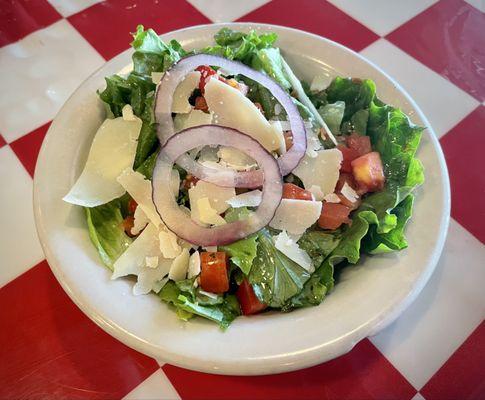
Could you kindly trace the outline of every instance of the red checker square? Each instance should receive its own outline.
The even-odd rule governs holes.
[[[376,348],[367,338],[361,342],[349,353],[339,358],[317,366],[298,371],[275,375],[246,377],[238,376],[221,376],[190,371],[169,365],[161,367],[183,400],[205,398],[214,400],[227,398],[229,393],[232,399],[359,399],[396,399],[403,400],[410,399],[416,394],[416,390],[410,384],[390,363]]]
[[[160,34],[188,26],[209,23],[211,22],[191,5],[184,0],[171,1],[169,7],[165,1],[157,0],[110,0],[97,4],[68,18],[71,23],[91,44],[105,59],[110,59],[127,48],[132,40],[130,33],[135,31],[137,25],[141,24],[148,28],[152,28]]]
[[[4,146],[6,143],[6,142],[1,134],[0,135],[0,148]]]
[[[9,144],[15,153],[29,173],[33,178],[38,154],[44,138],[50,125],[50,122],[29,133]]]
[[[480,400],[485,398],[485,322],[482,322],[476,329],[428,382],[420,391],[426,400],[452,400],[456,399],[467,400]]]
[[[68,399],[89,398],[120,398],[128,393],[158,369],[157,362],[125,346],[105,333],[83,314],[71,301],[61,288],[52,274],[45,260],[30,270],[0,289],[0,383],[0,398],[37,398],[64,398]]]
[[[485,124],[485,106],[480,106],[466,117],[440,140],[445,156],[449,171],[451,187],[452,206],[451,213],[456,220],[483,243],[485,243],[485,184],[483,150],[485,146],[485,136],[482,131]]]
[[[378,39],[379,36],[328,2],[319,0],[302,0],[298,1],[290,0],[274,0],[269,3],[240,18],[239,21],[267,23],[281,25],[295,28],[314,33],[325,37],[340,43],[357,51],[361,50]]]
[[[437,3],[389,34],[386,38],[396,45],[473,96],[481,101],[485,100],[485,14],[462,0],[446,0]]]
[[[16,41],[39,29],[48,26],[63,17],[45,0],[5,0],[1,2],[0,9],[0,47]]]

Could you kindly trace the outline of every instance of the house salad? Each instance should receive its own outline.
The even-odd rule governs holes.
[[[424,181],[422,165],[415,155],[423,129],[412,124],[403,112],[378,100],[374,82],[368,79],[317,75],[308,83],[297,78],[278,47],[276,33],[238,32],[223,27],[214,37],[215,45],[188,52],[175,39],[165,44],[153,30],[139,26],[133,36],[133,68],[130,73],[106,77],[106,88],[98,93],[106,108],[107,117],[95,134],[84,169],[64,200],[85,208],[90,238],[102,261],[112,272],[112,279],[134,276],[133,295],[154,293],[174,310],[179,318],[186,321],[196,316],[215,321],[225,330],[236,317],[274,310],[285,312],[302,307],[318,305],[334,287],[334,269],[358,262],[363,253],[374,255],[407,248],[404,230],[413,208],[413,190]]]

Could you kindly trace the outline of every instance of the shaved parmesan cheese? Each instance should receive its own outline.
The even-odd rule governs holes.
[[[201,270],[200,255],[198,251],[196,251],[190,256],[189,260],[189,264],[187,274],[187,278],[190,279],[199,275]]]
[[[316,75],[313,79],[310,86],[310,91],[314,92],[318,92],[322,91],[327,88],[330,84],[332,80],[330,76],[322,75]]]
[[[317,133],[315,133],[311,128],[306,130],[307,145],[306,154],[307,157],[314,158],[318,156],[318,151],[322,149],[322,145],[319,138]]]
[[[189,264],[189,253],[187,249],[183,249],[180,255],[175,258],[172,263],[170,269],[169,274],[169,278],[173,280],[173,281],[177,281],[184,280],[186,277]]]
[[[177,236],[173,232],[166,230],[162,230],[159,232],[159,236],[160,250],[165,258],[172,259],[178,256],[182,251],[181,246],[177,242]]]
[[[158,282],[169,273],[171,261],[163,258],[160,253],[157,227],[150,223],[147,227],[135,240],[118,259],[113,266],[114,270],[111,279],[115,279],[121,277],[129,275],[136,275],[138,278],[133,290],[135,295],[148,293],[158,287]],[[156,268],[146,268],[148,258],[152,259],[157,258],[158,262]]]
[[[136,121],[137,119],[137,118],[134,114],[131,105],[127,104],[122,108],[122,116],[123,120],[128,121]]]
[[[280,138],[278,132],[270,124],[256,106],[238,90],[216,79],[210,79],[205,86],[205,92],[204,96],[209,109],[214,113],[214,123],[220,125],[237,129],[247,134],[257,140],[264,147],[269,151],[273,151],[279,149],[280,145]]]
[[[120,117],[118,118],[105,120],[96,133],[90,149],[86,164],[81,174],[68,194],[64,197],[64,201],[81,206],[90,207],[101,205],[121,196],[125,193],[125,189],[115,180],[121,172],[132,165],[136,150],[138,137],[141,127],[141,120],[127,121]]]
[[[139,207],[141,207],[143,211],[151,222],[158,227],[162,225],[162,222],[159,215],[156,210],[152,200],[152,186],[150,181],[146,179],[141,173],[133,171],[130,167],[129,169],[124,170],[122,174],[118,176],[117,180],[121,185],[137,203]]]
[[[256,161],[242,151],[235,148],[222,146],[218,151],[217,154],[221,161],[224,166],[230,167],[238,171],[249,170],[257,166]]]
[[[293,174],[300,178],[304,185],[305,189],[308,189],[315,185],[320,188],[324,196],[334,192],[335,187],[339,177],[340,166],[342,161],[342,154],[340,150],[336,149],[330,149],[326,150],[318,150],[315,158],[305,156],[297,167],[293,170]]]
[[[167,276],[162,279],[154,283],[152,288],[155,293],[159,293],[160,291],[165,285],[169,280],[168,276]]]
[[[327,195],[322,199],[325,201],[329,203],[340,203],[341,200],[340,199],[335,193],[332,193]]]
[[[170,260],[162,259],[159,264],[156,268],[143,268],[138,275],[137,282],[133,288],[133,295],[140,295],[147,294],[152,291],[158,292],[165,283],[161,284],[168,272],[171,264]]]
[[[234,208],[245,207],[258,207],[261,202],[262,196],[262,192],[259,190],[255,190],[246,192],[236,196],[226,201],[227,204]]]
[[[175,91],[173,96],[172,109],[171,108],[172,113],[188,113],[193,109],[189,102],[189,99],[192,93],[198,86],[200,80],[201,74],[197,71],[193,71],[186,75],[185,79],[178,85]]]
[[[310,257],[306,251],[302,250],[299,246],[293,239],[289,237],[286,231],[282,231],[280,234],[274,237],[275,247],[284,254],[290,259],[302,267],[310,273],[314,272],[314,267]]]
[[[201,289],[199,290],[199,294],[200,294],[213,299],[217,299],[219,295],[215,293],[205,291]]]
[[[158,265],[159,260],[158,256],[151,256],[145,258],[145,263],[148,268],[156,268]]]
[[[318,201],[313,201],[289,199],[282,199],[280,204],[277,209],[275,215],[269,224],[270,227],[281,230],[285,230],[289,233],[294,234],[301,234],[316,222],[320,215],[322,206],[322,203]]]
[[[202,125],[207,125],[212,123],[213,116],[212,113],[206,113],[200,110],[193,109],[189,112],[185,114],[177,114],[174,119],[174,127],[176,132],[192,127]]]
[[[136,207],[134,214],[134,224],[132,228],[131,229],[131,234],[134,235],[138,235],[146,226],[146,225],[150,222],[147,216],[141,207]]]
[[[285,153],[286,151],[286,145],[284,136],[283,132],[283,128],[280,121],[270,121],[270,123],[274,129],[277,134],[279,141],[279,147],[277,151],[280,155]]]
[[[225,202],[235,196],[235,189],[218,186],[204,181],[199,180],[194,187],[193,187],[188,190],[191,212],[191,218],[196,221],[200,221],[197,204],[198,200],[202,198],[208,198],[209,200],[210,207],[214,209],[218,215],[224,212],[230,206]]]
[[[199,220],[203,223],[217,226],[225,224],[226,222],[217,212],[214,208],[211,207],[209,200],[206,196],[197,200],[196,206]]]
[[[202,248],[204,249],[204,250],[208,252],[217,252],[218,250],[217,246],[207,246]]]
[[[306,189],[312,193],[314,200],[321,201],[324,199],[324,195],[320,187],[316,185],[312,185],[309,189]]]
[[[349,200],[350,202],[355,203],[359,196],[353,188],[346,182],[345,182],[341,190],[341,194]]]

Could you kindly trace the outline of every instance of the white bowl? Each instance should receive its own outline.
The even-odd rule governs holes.
[[[358,54],[330,40],[297,30],[276,26],[257,24],[217,24],[189,28],[162,35],[165,41],[176,37],[186,49],[199,48],[213,43],[213,34],[223,26],[246,31],[251,28],[277,32],[278,43],[298,76],[308,79],[321,72],[334,76],[340,75],[373,79],[376,83],[379,97],[386,102],[402,108],[414,122],[427,127],[418,154],[426,169],[426,184],[417,191],[414,215],[407,229],[409,248],[398,253],[363,258],[358,265],[345,268],[334,290],[321,305],[288,313],[275,313],[238,318],[225,333],[214,324],[197,317],[188,323],[180,322],[174,313],[154,295],[132,296],[132,280],[110,280],[110,273],[102,264],[94,247],[89,239],[83,210],[61,201],[82,169],[94,134],[104,117],[104,109],[95,92],[104,85],[103,78],[119,71],[131,62],[131,51],[126,51],[107,63],[83,83],[68,100],[54,120],[43,143],[36,169],[34,184],[34,206],[38,233],[49,264],[62,287],[83,312],[107,332],[127,345],[147,355],[186,368],[220,374],[252,375],[276,373],[308,367],[332,359],[349,351],[363,338],[375,334],[396,319],[416,297],[428,280],[437,262],[443,246],[449,221],[450,197],[446,165],[437,139],[424,115],[402,88],[381,70]]]

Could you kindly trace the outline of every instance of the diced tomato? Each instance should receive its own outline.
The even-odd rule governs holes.
[[[346,173],[350,173],[352,172],[351,163],[353,160],[359,157],[359,154],[357,150],[349,148],[345,145],[341,144],[336,147],[342,152],[343,160],[341,166],[341,171]]]
[[[182,183],[182,187],[187,190],[193,187],[197,183],[199,179],[196,177],[188,173]]]
[[[134,218],[132,215],[128,215],[124,220],[123,219],[122,226],[125,232],[128,236],[132,237],[134,236],[131,232],[132,229],[134,225]]]
[[[196,71],[198,71],[201,73],[201,77],[199,83],[199,88],[202,94],[204,93],[204,89],[211,76],[217,74],[217,72],[209,66],[205,65],[203,65],[196,68]]]
[[[225,252],[202,252],[200,255],[201,264],[200,285],[203,290],[214,293],[223,293],[229,290],[229,281],[227,269],[227,256]]]
[[[349,148],[356,151],[359,157],[366,154],[371,152],[372,150],[371,144],[369,136],[362,135],[356,134],[358,133],[354,133],[346,137],[346,143]]]
[[[255,294],[253,289],[251,285],[246,278],[243,281],[236,291],[236,295],[238,299],[243,316],[244,315],[249,315],[257,313],[265,309],[267,305],[259,301],[259,300]]]
[[[340,203],[332,203],[324,202],[323,204],[322,211],[317,223],[320,228],[332,230],[336,229],[346,222],[346,224],[350,223],[350,219],[348,217],[350,212],[350,208]]]
[[[138,205],[136,201],[134,199],[130,199],[128,203],[128,213],[130,214],[134,214],[136,209]]]
[[[286,151],[288,151],[293,145],[293,138],[292,131],[284,131],[283,134],[285,142]]]
[[[352,174],[350,173],[341,172],[338,180],[336,185],[335,192],[339,193],[346,182],[352,189],[357,190],[358,187],[354,179]]]
[[[348,199],[348,198],[341,194],[337,194],[340,200],[340,203],[350,208],[351,211],[356,209],[360,206],[361,202],[361,199],[359,198],[357,199],[353,202]]]
[[[379,152],[372,152],[355,159],[351,164],[354,178],[359,187],[364,189],[369,192],[375,192],[383,189],[385,180],[382,163]]]
[[[283,188],[283,194],[282,198],[288,199],[305,200],[313,200],[313,196],[312,196],[311,192],[308,191],[294,184],[290,183],[284,183]]]
[[[208,112],[208,106],[204,97],[200,96],[197,96],[195,100],[195,104],[194,108],[197,110],[200,110],[204,112]]]

